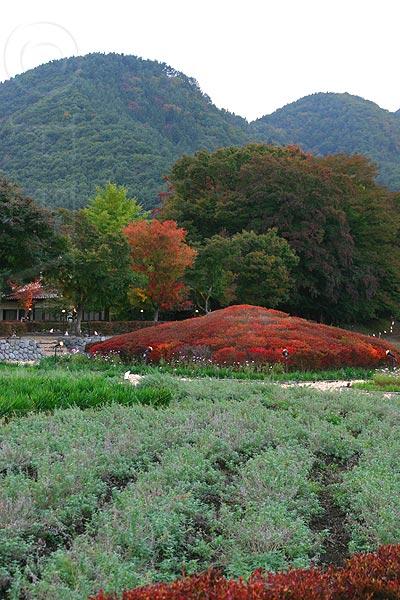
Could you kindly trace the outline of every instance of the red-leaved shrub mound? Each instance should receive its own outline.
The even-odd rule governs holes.
[[[259,571],[254,573],[248,581],[238,580],[228,580],[215,570],[190,577],[183,578],[172,583],[160,583],[124,592],[122,596],[100,592],[92,600],[240,600],[391,600],[400,600],[400,545],[394,546],[383,546],[375,553],[355,555],[347,561],[343,568],[329,567],[326,571],[316,568],[297,570],[272,574]]]
[[[290,367],[302,369],[334,368],[347,366],[374,367],[387,363],[386,350],[390,349],[398,360],[400,356],[397,349],[383,340],[291,316],[286,313],[249,305],[236,305],[198,317],[182,321],[170,322],[111,338],[106,341],[88,346],[89,352],[104,354],[117,353],[129,359],[142,356],[147,347],[151,346],[153,350],[148,354],[148,361],[156,363],[161,359],[168,361],[175,360],[209,362],[220,365],[270,364],[287,361]],[[285,348],[289,351],[287,360],[282,353]]]

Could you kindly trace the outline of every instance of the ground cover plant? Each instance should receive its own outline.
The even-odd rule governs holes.
[[[0,429],[0,595],[16,598],[81,600],[101,590],[118,593],[155,582],[172,582],[184,573],[191,575],[216,567],[228,578],[249,577],[259,566],[272,572],[341,560],[350,552],[376,549],[380,544],[400,542],[400,533],[394,515],[400,491],[397,462],[400,421],[400,402],[392,398],[351,390],[338,394],[320,393],[304,388],[285,389],[265,382],[204,380],[184,381],[161,374],[147,376],[138,389],[169,390],[171,397],[170,405],[163,408],[113,403],[81,410],[78,406],[3,420]],[[97,373],[111,382],[116,374],[110,370]],[[29,373],[40,377],[47,369],[31,367]],[[389,438],[391,455],[384,457]],[[341,556],[334,552],[340,546]]]
[[[130,385],[115,379],[115,374],[108,378],[88,371],[71,373],[66,370],[52,371],[41,371],[34,368],[16,368],[3,366],[0,371],[0,417],[10,417],[34,411],[47,411],[75,406],[83,409],[113,402],[130,405],[137,403],[157,405],[166,405],[170,399],[170,392],[161,388],[154,390],[150,388],[136,389]]]
[[[141,356],[147,347],[153,348],[148,358],[151,362],[168,361],[179,359],[190,360],[202,364],[233,365],[260,365],[281,363],[292,369],[304,370],[337,368],[349,366],[375,368],[386,363],[386,350],[390,349],[396,357],[400,358],[398,350],[383,340],[290,316],[282,312],[249,305],[237,305],[213,312],[205,316],[164,324],[119,336],[89,346],[89,351],[94,354],[116,353],[128,360]],[[285,348],[289,354],[284,354]]]
[[[400,546],[382,546],[377,553],[360,554],[348,560],[344,568],[331,567],[325,571],[313,568],[306,570],[293,570],[286,573],[273,574],[256,571],[248,581],[227,579],[217,571],[209,571],[199,575],[180,579],[173,583],[162,583],[123,592],[122,600],[195,600],[201,598],[209,598],[221,600],[295,600],[352,600],[375,599],[400,600]],[[122,596],[101,592],[90,600],[117,600]]]
[[[356,384],[356,388],[363,389],[369,391],[377,391],[396,392],[400,392],[400,374],[397,369],[393,371],[386,370],[382,372],[378,372],[374,373],[372,379],[368,381],[361,383],[361,382]]]
[[[241,365],[228,365],[222,366],[209,363],[198,363],[191,361],[176,361],[166,362],[162,360],[158,364],[146,363],[140,358],[123,363],[117,355],[102,355],[94,354],[90,356],[71,354],[56,357],[48,357],[44,359],[36,366],[28,368],[34,371],[38,369],[42,371],[65,370],[71,372],[87,372],[88,370],[102,373],[108,377],[117,377],[125,373],[127,369],[133,374],[148,375],[167,374],[184,378],[209,378],[275,382],[290,382],[303,381],[369,379],[373,376],[374,370],[361,367],[344,367],[337,369],[312,371],[286,371],[285,366],[279,363],[272,365],[259,365],[255,364]]]

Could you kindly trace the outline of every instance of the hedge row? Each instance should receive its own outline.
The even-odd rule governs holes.
[[[161,583],[124,592],[121,600],[269,600],[400,600],[400,545],[388,545],[380,548],[376,553],[358,554],[348,560],[343,568],[331,567],[324,571],[316,568],[294,570],[272,574],[256,571],[248,581],[227,579],[214,569],[199,575],[181,579],[173,583]],[[90,600],[118,600],[121,596],[100,592]]]
[[[9,336],[15,333],[20,336],[32,333],[48,333],[50,329],[64,333],[69,326],[65,323],[48,321],[33,321],[29,322],[11,321],[0,321],[0,336]],[[120,334],[130,332],[155,325],[153,321],[146,321],[139,320],[135,321],[100,321],[82,322],[82,329],[83,333],[92,333],[96,330],[103,335],[109,335]]]

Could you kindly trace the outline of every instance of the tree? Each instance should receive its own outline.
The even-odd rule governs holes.
[[[177,227],[176,223],[170,220],[162,222],[154,220],[149,222],[145,221],[138,221],[129,224],[124,231],[129,243],[131,252],[131,267],[134,273],[139,274],[145,277],[145,284],[133,289],[131,297],[143,302],[149,302],[154,310],[154,320],[157,322],[160,308],[166,310],[183,306],[187,297],[188,290],[183,281],[185,270],[191,266],[196,255],[196,251],[185,242],[186,230]]]
[[[229,238],[225,236],[214,236],[198,246],[198,253],[194,266],[189,271],[186,278],[198,305],[205,313],[209,312],[211,299],[221,306],[225,306],[232,302],[257,305],[273,308],[281,304],[288,299],[294,285],[292,273],[298,262],[297,257],[286,240],[276,234],[276,230],[270,230],[265,234],[244,231]]]
[[[55,232],[52,215],[50,212],[36,205],[32,199],[24,195],[18,187],[3,177],[0,177],[0,292],[5,289],[7,280],[11,278],[17,282],[24,282],[31,281],[42,271],[48,269],[62,252],[63,244],[62,238]]]
[[[229,238],[217,235],[207,240],[202,244],[196,245],[197,255],[194,265],[188,270],[185,280],[191,290],[198,307],[207,314],[210,310],[211,299],[215,301],[221,306],[226,306],[234,297],[233,285],[234,279],[234,274],[230,269],[227,263],[227,257],[229,257],[231,242]]]
[[[235,301],[240,304],[244,303],[273,308],[280,305],[289,299],[289,295],[294,286],[292,273],[298,262],[298,258],[286,240],[278,235],[275,229],[271,229],[264,234],[258,235],[252,231],[247,231],[234,235],[230,241],[230,251],[228,255],[228,263],[235,276]]]
[[[171,193],[161,213],[160,218],[172,218],[188,231],[188,240],[199,243],[217,234],[232,236],[244,230],[262,234],[274,227],[279,236],[285,238],[300,259],[293,273],[296,286],[284,308],[310,318],[334,322],[357,321],[399,313],[400,302],[400,261],[398,196],[375,183],[373,166],[363,157],[314,157],[295,147],[279,147],[255,144],[239,148],[223,148],[212,153],[205,151],[178,160],[170,175]]]
[[[110,182],[103,187],[98,187],[96,191],[96,195],[90,200],[88,206],[82,211],[90,223],[92,223],[103,234],[110,234],[119,232],[131,222],[149,217],[145,211],[135,198],[128,198],[128,193],[126,188]]]
[[[129,247],[125,238],[119,233],[101,233],[88,219],[82,210],[75,213],[64,212],[64,221],[63,230],[67,238],[68,246],[60,264],[53,274],[53,278],[62,291],[63,297],[70,301],[76,310],[76,333],[81,334],[81,325],[84,309],[101,309],[120,300],[126,295],[129,285],[133,283],[132,273],[130,268]]]

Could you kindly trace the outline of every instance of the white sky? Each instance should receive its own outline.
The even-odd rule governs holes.
[[[310,93],[321,91],[349,92],[369,99],[390,110],[400,109],[399,68],[400,48],[400,0],[114,0],[106,3],[71,0],[64,2],[53,0],[20,0],[13,4],[4,3],[0,23],[0,81],[51,59],[96,51],[121,52],[165,62],[198,80],[201,87],[217,105],[251,119],[258,117]]]

